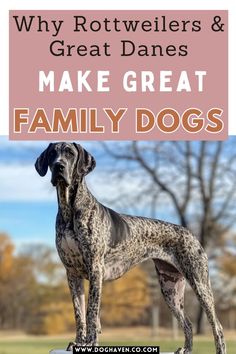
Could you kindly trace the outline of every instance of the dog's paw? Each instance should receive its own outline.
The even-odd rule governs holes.
[[[93,332],[87,335],[86,342],[85,341],[85,346],[98,346],[98,335],[96,331]]]
[[[175,350],[175,354],[191,354],[191,351],[187,350],[189,349],[183,348],[178,348],[176,352]]]
[[[66,351],[72,351],[73,350],[73,346],[77,345],[77,343],[75,342],[69,342],[68,347],[67,345]]]
[[[93,346],[98,346],[98,342],[91,341],[87,341],[89,342],[86,342],[85,346],[90,346],[95,347]]]
[[[66,351],[73,351],[73,347],[76,346],[80,347],[81,346],[86,346],[85,341],[82,342],[78,341],[79,342],[75,341],[74,342],[70,342],[67,347]]]

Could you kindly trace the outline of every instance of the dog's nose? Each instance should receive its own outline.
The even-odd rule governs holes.
[[[56,162],[55,165],[55,169],[59,172],[63,172],[65,168],[65,166],[60,162]]]

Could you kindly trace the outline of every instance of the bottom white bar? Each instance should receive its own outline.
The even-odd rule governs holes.
[[[48,353],[53,354],[65,354],[72,353],[72,352],[64,350],[65,349],[55,349],[53,350],[52,350]],[[174,352],[162,352],[159,354],[174,354]]]

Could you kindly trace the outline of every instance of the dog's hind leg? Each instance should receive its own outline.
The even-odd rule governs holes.
[[[216,354],[226,354],[226,349],[222,327],[216,315],[213,295],[210,282],[208,268],[208,260],[206,255],[202,248],[198,247],[198,251],[197,255],[193,254],[194,248],[193,246],[191,257],[187,257],[190,255],[187,253],[183,254],[183,251],[178,258],[179,265],[182,272],[186,279],[189,283],[197,296],[199,301],[201,305],[205,311],[209,322],[212,328],[213,333],[214,337],[216,350]]]
[[[186,316],[184,312],[184,300],[185,280],[183,276],[178,272],[178,270],[166,262],[162,261],[158,259],[154,259],[155,266],[160,284],[162,293],[165,300],[171,311],[178,321],[179,325],[180,325],[184,332],[185,338],[185,343],[183,348],[179,348],[175,353],[182,354],[190,354],[192,350],[192,326],[190,320]]]
[[[195,282],[193,287],[201,305],[204,309],[206,313],[209,322],[212,328],[213,333],[215,341],[216,350],[216,354],[224,354],[226,353],[226,349],[222,327],[217,317],[215,312],[214,301],[211,288],[210,283],[206,285],[206,284]]]

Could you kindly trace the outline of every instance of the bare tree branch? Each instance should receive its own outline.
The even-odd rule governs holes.
[[[142,168],[151,176],[154,182],[155,183],[159,186],[162,191],[166,192],[171,199],[178,213],[181,223],[183,226],[187,226],[187,223],[184,215],[183,215],[181,206],[180,206],[177,198],[173,190],[170,189],[165,182],[161,181],[159,177],[156,173],[154,169],[149,166],[147,162],[141,155],[137,146],[137,142],[135,140],[132,144],[134,154],[136,159],[139,163]]]

